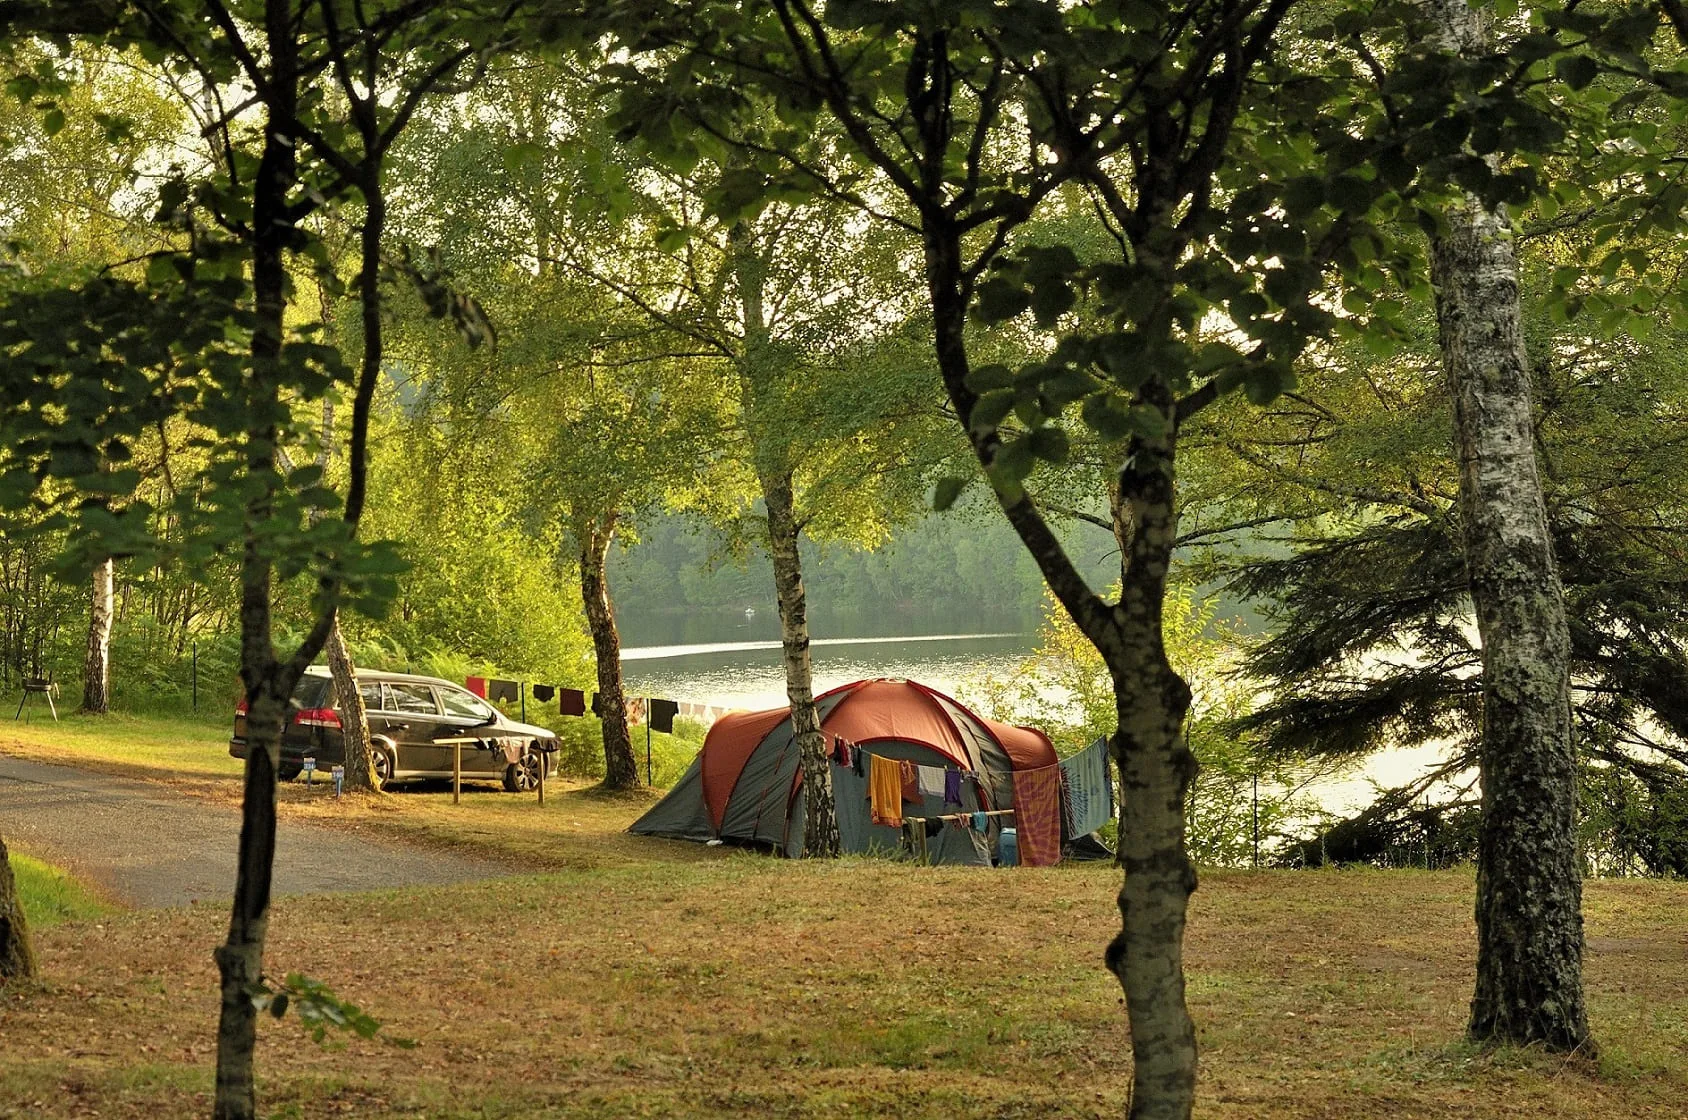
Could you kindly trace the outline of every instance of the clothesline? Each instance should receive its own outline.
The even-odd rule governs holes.
[[[998,817],[1014,815],[1015,810],[1011,809],[971,812],[965,812],[927,816],[914,816],[905,814],[902,819],[906,821],[918,821],[923,822],[931,820],[961,822],[976,817]]]

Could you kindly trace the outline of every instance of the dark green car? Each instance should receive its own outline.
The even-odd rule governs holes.
[[[453,773],[453,747],[435,740],[471,736],[478,742],[461,746],[463,780],[499,780],[511,792],[530,789],[537,783],[541,764],[550,775],[557,737],[548,729],[516,722],[463,687],[437,678],[359,669],[356,675],[367,713],[375,770],[383,783],[428,778],[450,778]],[[333,697],[332,680],[326,667],[312,665],[301,678],[289,705],[281,743],[279,779],[290,780],[301,774],[305,758],[312,757],[323,776],[345,760],[341,718]],[[230,752],[235,758],[246,758],[246,705],[243,699],[236,709]]]

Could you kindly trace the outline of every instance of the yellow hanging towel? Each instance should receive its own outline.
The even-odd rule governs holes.
[[[903,779],[902,768],[898,761],[870,754],[869,793],[872,824],[900,827],[902,823]]]

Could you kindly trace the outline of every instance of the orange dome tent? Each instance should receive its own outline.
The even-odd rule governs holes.
[[[943,693],[910,680],[876,679],[846,684],[815,699],[823,730],[831,740],[841,739],[872,754],[965,772],[960,809],[934,798],[906,811],[917,816],[1012,807],[1012,772],[1056,764],[1053,746],[1043,732],[984,719]],[[634,833],[705,841],[715,839],[768,848],[794,857],[802,854],[804,811],[801,774],[788,708],[726,715],[710,729],[698,758],[669,794],[630,828]],[[851,768],[831,767],[841,838],[846,852],[897,851],[899,830],[870,823],[866,801],[866,781]],[[961,828],[945,828],[930,847],[935,862],[989,864],[996,833],[994,822],[984,835]]]

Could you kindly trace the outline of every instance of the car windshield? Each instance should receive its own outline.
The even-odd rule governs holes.
[[[493,713],[493,709],[481,700],[469,693],[451,688],[440,687],[436,690],[447,715],[483,720],[489,718]]]

